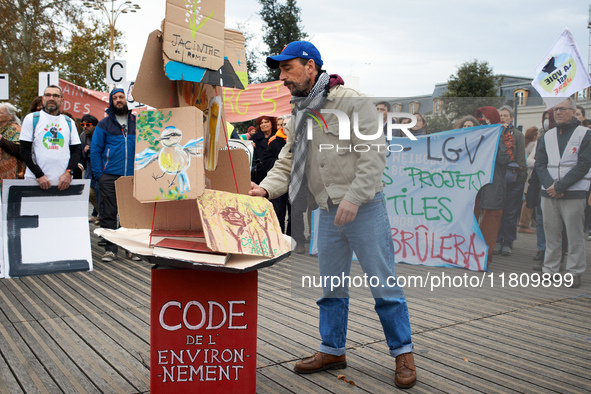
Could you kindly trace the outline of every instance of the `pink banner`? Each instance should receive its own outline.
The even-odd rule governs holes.
[[[278,116],[290,114],[291,110],[290,100],[291,94],[281,81],[274,81],[265,83],[248,85],[244,90],[223,88],[223,97],[227,121],[232,123],[250,120],[263,115]],[[70,113],[76,118],[80,118],[86,114],[91,114],[99,120],[106,116],[104,112],[108,105],[108,93],[100,92],[78,86],[64,80],[60,79],[60,86],[63,91],[64,98],[61,110]],[[137,113],[146,107],[140,107],[132,112]]]
[[[274,116],[280,116],[290,114],[291,110],[290,100],[291,94],[281,81],[274,81],[265,83],[248,85],[246,89],[242,90],[227,88],[223,88],[223,97],[227,121],[232,123],[245,121],[253,119],[263,115]]]
[[[76,118],[80,118],[86,114],[90,114],[94,116],[99,120],[106,116],[104,112],[108,105],[108,93],[99,92],[81,87],[67,81],[60,79],[60,86],[62,89],[64,98],[61,111],[70,113]]]
[[[106,116],[105,111],[108,107],[109,97],[108,93],[96,91],[78,86],[60,78],[60,86],[63,92],[63,102],[60,111],[72,114],[74,118],[82,118],[83,115],[88,114],[95,116],[99,121]],[[132,113],[136,115],[147,107],[143,106],[137,107],[142,104],[135,102],[129,94],[127,95],[128,103],[128,107],[132,109]]]

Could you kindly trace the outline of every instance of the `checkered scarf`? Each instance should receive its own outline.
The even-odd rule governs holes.
[[[308,146],[307,133],[307,125],[308,113],[313,115],[313,111],[318,111],[324,107],[328,93],[330,78],[326,72],[322,72],[319,76],[315,84],[306,97],[296,97],[292,96],[292,102],[294,106],[292,113],[295,117],[295,137],[291,150],[293,159],[292,161],[291,174],[289,188],[289,194],[290,204],[294,202],[301,188],[303,183]]]

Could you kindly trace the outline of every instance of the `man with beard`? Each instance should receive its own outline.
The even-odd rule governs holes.
[[[20,135],[20,148],[21,156],[27,167],[25,174],[25,179],[36,179],[42,189],[46,190],[50,188],[52,183],[56,184],[60,191],[68,189],[79,160],[81,149],[81,145],[75,122],[68,117],[59,113],[63,98],[61,89],[55,85],[50,85],[45,90],[42,98],[43,110],[28,114],[24,119]]]
[[[267,66],[281,69],[280,79],[292,94],[293,115],[285,126],[286,143],[273,167],[260,185],[252,184],[250,195],[275,198],[289,191],[290,202],[294,205],[294,200],[302,188],[309,190],[320,208],[318,231],[318,261],[321,280],[325,285],[322,297],[316,302],[319,307],[319,330],[322,341],[317,353],[296,363],[294,369],[296,373],[304,374],[346,367],[346,340],[349,300],[348,282],[344,280],[335,287],[333,279],[349,276],[354,251],[367,277],[376,278],[370,286],[375,302],[375,308],[383,328],[390,355],[395,358],[395,385],[402,388],[412,387],[416,380],[410,325],[407,305],[403,290],[396,285],[394,246],[383,194],[382,174],[385,167],[386,152],[378,146],[383,143],[381,124],[372,101],[355,90],[345,87],[342,78],[337,75],[330,75],[321,69],[323,63],[319,51],[310,42],[296,41],[287,45],[280,55],[267,57]],[[340,130],[335,110],[348,115],[350,130]],[[306,121],[320,114],[323,121]],[[312,126],[311,138],[308,137],[308,125]],[[350,137],[341,140],[340,135],[347,133]],[[357,145],[371,148],[358,150]]]
[[[124,90],[120,88],[116,88],[111,91],[109,98],[109,106],[106,111],[108,116],[99,121],[94,131],[90,149],[90,161],[94,178],[98,183],[100,197],[99,201],[100,223],[101,227],[111,229],[118,229],[117,214],[118,214],[115,189],[115,181],[121,176],[133,176],[134,166],[136,118],[128,108]],[[109,262],[116,258],[118,250],[117,245],[107,241],[102,261]],[[133,260],[139,260],[138,256],[133,256]]]

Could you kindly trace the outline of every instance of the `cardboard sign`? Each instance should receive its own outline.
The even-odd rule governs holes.
[[[118,84],[126,82],[126,61],[124,60],[107,59],[106,80],[106,84]]]
[[[207,124],[205,129],[204,144],[204,148],[205,168],[210,171],[214,171],[217,165],[218,157],[218,146],[225,139],[222,133],[223,125],[222,126],[223,112],[222,101],[220,96],[215,96],[210,99],[210,101],[207,113]]]
[[[257,271],[237,274],[176,269],[153,269],[151,279],[150,388],[152,392],[171,393],[256,393],[257,296]]]
[[[245,40],[244,36],[240,31],[231,29],[225,29],[224,50],[226,59],[228,59],[233,70],[240,80],[244,88],[246,88],[248,84],[248,77],[246,56],[245,47]]]
[[[245,53],[244,38],[241,32],[235,30],[225,29],[225,41],[224,39],[225,53],[224,64],[217,70],[212,70],[183,63],[169,59],[165,53],[163,56],[165,73],[168,78],[172,80],[181,80],[231,88],[244,89],[248,84],[248,78]]]
[[[134,87],[133,94],[136,100],[156,108],[174,108],[179,106],[175,83],[166,77],[163,67],[162,42],[162,34],[159,30],[155,30],[149,35],[140,65]]]
[[[4,180],[2,193],[4,224],[4,267],[2,271],[6,277],[13,277],[92,270],[92,263],[88,219],[88,200],[90,180],[74,180],[66,190],[59,191],[56,185],[47,190],[42,190],[36,181],[22,180]]]
[[[194,199],[201,195],[205,187],[204,178],[203,155],[203,113],[194,107],[144,111],[138,115],[136,125],[136,149],[134,169],[135,184],[134,193],[135,198],[143,202]]]
[[[176,91],[179,92],[179,103],[181,107],[188,106],[194,106],[201,110],[205,115],[203,127],[205,143],[204,148],[204,154],[206,161],[206,169],[210,171],[214,171],[217,165],[217,160],[215,156],[217,151],[226,147],[226,140],[223,135],[227,135],[226,131],[226,119],[223,102],[221,98],[221,88],[205,84],[186,81],[177,81],[177,87]],[[217,150],[212,148],[215,146]]]
[[[38,87],[38,95],[43,96],[45,90],[48,86],[53,85],[59,86],[59,73],[57,70],[52,72],[39,72],[38,79],[39,80]]]
[[[167,0],[166,7],[166,16],[163,29],[163,41],[162,48],[165,55],[171,60],[217,71],[224,63],[224,36],[225,14],[225,1],[199,0],[194,1],[184,0]]]
[[[228,141],[229,149],[239,149],[243,150],[247,153],[249,162],[249,165],[252,166],[253,157],[254,153],[254,147],[253,142],[249,140],[235,139],[229,139]]]
[[[9,74],[0,74],[0,100],[8,100],[9,98]]]
[[[197,199],[204,231],[208,246],[214,251],[272,257],[288,252],[290,248],[283,237],[277,217],[274,211],[272,203],[267,199],[211,190],[207,190]]]

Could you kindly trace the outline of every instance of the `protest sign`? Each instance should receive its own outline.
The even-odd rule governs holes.
[[[581,58],[579,51],[569,30],[565,29],[552,47],[537,66],[536,71],[537,76],[532,82],[532,86],[538,91],[543,98],[548,109],[558,104],[577,92],[591,86],[591,78],[587,72],[586,67]]]
[[[9,74],[0,74],[0,100],[8,100],[9,98]]]
[[[491,182],[502,125],[491,125],[449,131],[418,137],[416,142],[406,138],[393,138],[388,142],[386,166],[383,175],[385,200],[391,227],[397,262],[435,266],[445,266],[466,268],[472,270],[486,270],[487,256],[487,247],[473,213],[476,194],[483,185]],[[316,229],[312,234],[310,253],[317,252],[317,228],[314,222],[311,227]]]
[[[393,138],[390,147],[405,148],[399,152],[390,152],[384,173],[386,203],[391,226],[397,261],[432,266],[449,266],[480,270],[486,270],[487,247],[473,213],[474,201],[478,191],[484,184],[491,183],[501,125],[491,125],[450,131],[417,137],[417,141],[403,138]]]
[[[244,90],[225,88],[223,90],[223,97],[227,121],[232,123],[250,120],[264,115],[271,116],[281,116],[291,113],[291,95],[289,90],[285,87],[281,81],[274,81],[265,83],[248,85]]]
[[[150,371],[152,392],[191,392],[256,393],[257,304],[257,272],[234,273],[173,269],[153,269],[151,280],[151,366]]]
[[[87,217],[90,180],[74,180],[66,190],[59,191],[56,185],[47,190],[41,189],[35,180],[4,180],[2,194],[4,265],[2,271],[5,277],[13,277],[92,270],[92,261],[89,230]]]
[[[70,112],[76,118],[82,118],[83,115],[88,114],[95,116],[99,120],[103,119],[106,115],[105,111],[109,104],[109,93],[96,91],[79,86],[64,80],[60,78],[59,85],[62,89],[63,97],[63,103],[60,111]],[[134,110],[132,111],[135,115],[145,108],[143,104],[135,102],[129,90],[135,85],[129,80],[125,85],[125,90],[128,91],[127,98],[128,108]]]

